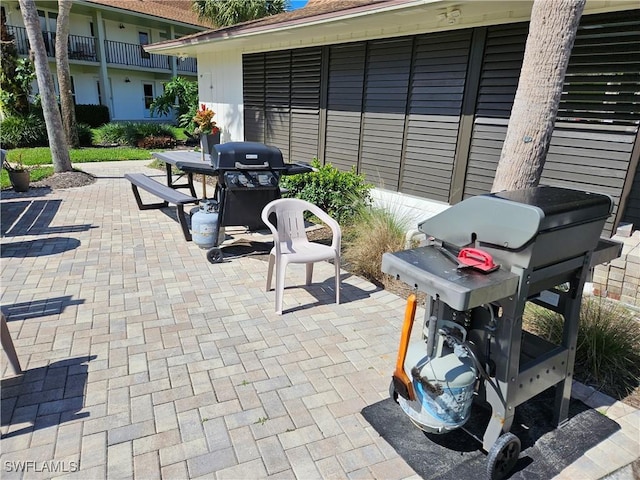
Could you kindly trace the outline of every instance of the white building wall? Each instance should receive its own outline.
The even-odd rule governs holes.
[[[137,72],[133,71],[130,72],[122,71],[120,72],[111,72],[109,76],[111,87],[110,93],[112,97],[110,106],[112,106],[112,120],[119,121],[131,121],[150,120],[170,122],[173,120],[164,117],[151,117],[145,112],[144,105],[144,84],[154,84],[154,95],[157,96],[162,93],[162,82],[143,75],[136,75]]]
[[[221,142],[244,141],[243,102],[242,50],[231,50],[208,54],[198,55],[198,86],[200,103],[204,103],[217,114],[214,118],[221,129]]]
[[[76,104],[99,104],[97,85],[96,87],[97,77],[93,79],[93,76],[82,73],[75,74],[72,67],[71,73],[74,83]]]

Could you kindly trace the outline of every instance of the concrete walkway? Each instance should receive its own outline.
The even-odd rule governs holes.
[[[361,409],[387,397],[390,377],[394,365],[404,300],[344,271],[340,305],[333,304],[332,265],[317,264],[312,287],[304,287],[304,266],[289,266],[283,316],[274,314],[274,292],[265,292],[266,257],[250,256],[215,265],[206,262],[205,251],[184,240],[176,220],[160,210],[138,211],[128,182],[122,178],[125,172],[141,172],[163,178],[163,172],[145,167],[147,161],[85,164],[79,167],[99,177],[95,184],[81,188],[51,191],[40,189],[22,195],[2,191],[2,306],[25,374],[13,378],[2,354],[2,405],[1,478],[151,479],[156,478],[368,478],[389,479],[418,478],[413,471],[361,416]],[[620,424],[621,429],[570,466],[558,477],[565,479],[598,479],[628,465],[639,457],[640,412],[577,384],[575,394]]]

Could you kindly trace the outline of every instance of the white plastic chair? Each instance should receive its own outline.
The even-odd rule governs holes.
[[[335,267],[335,281],[336,303],[339,303],[341,230],[339,224],[324,211],[312,203],[297,198],[284,198],[272,201],[266,205],[262,211],[262,220],[269,228],[273,235],[274,246],[270,253],[268,268],[266,290],[270,291],[274,262],[276,266],[276,313],[282,314],[283,296],[286,266],[290,263],[306,263],[306,285],[311,285],[313,270],[313,264],[320,261],[333,259]],[[332,229],[332,241],[330,246],[308,241],[306,233],[303,213],[308,210]],[[273,224],[269,217],[275,213],[277,226]]]

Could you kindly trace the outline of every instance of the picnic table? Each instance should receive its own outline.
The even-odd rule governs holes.
[[[177,181],[186,176],[186,182],[182,183],[175,183],[173,177],[173,168],[178,162],[201,163],[208,164],[208,162],[203,162],[202,153],[190,150],[180,150],[176,151],[154,152],[151,156],[165,163],[166,169],[166,176],[167,186],[174,189],[189,188],[192,197],[197,197],[193,183],[193,172],[183,172],[178,175]],[[202,197],[206,199],[206,182],[203,182],[203,193]]]

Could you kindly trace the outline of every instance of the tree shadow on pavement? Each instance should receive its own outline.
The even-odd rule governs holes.
[[[79,305],[86,303],[84,299],[72,300],[72,296],[66,295],[64,296],[11,304],[2,305],[1,309],[7,318],[7,321],[18,320],[23,320],[50,315],[58,315],[64,312],[65,307]]]
[[[9,438],[29,433],[41,429],[89,416],[89,412],[82,412],[88,373],[88,362],[95,359],[96,355],[71,358],[51,363],[47,366],[27,370],[21,375],[5,379],[0,382],[1,390],[1,414],[2,438]]]
[[[29,200],[10,202],[3,202],[0,206],[0,214],[2,219],[1,228],[2,237],[33,235],[38,235],[68,233],[86,231],[92,228],[97,228],[89,224],[85,224],[62,226],[50,226],[63,201],[57,198],[56,200]]]

